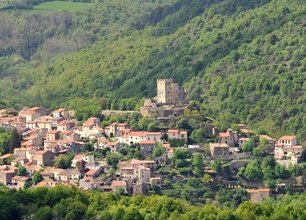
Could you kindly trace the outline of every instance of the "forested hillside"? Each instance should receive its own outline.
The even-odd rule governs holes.
[[[186,87],[190,98],[202,102],[202,110],[208,116],[216,119],[216,123],[222,127],[227,127],[229,123],[246,122],[261,132],[266,131],[276,135],[297,133],[301,137],[306,128],[305,104],[306,78],[306,62],[305,58],[306,4],[300,0],[207,0],[203,1],[191,0],[154,1],[144,0],[133,0],[113,1],[103,0],[93,8],[83,12],[66,14],[26,12],[1,13],[0,21],[0,54],[0,99],[9,106],[38,105],[54,108],[61,105],[71,108],[80,108],[90,105],[100,108],[107,99],[116,100],[128,98],[154,97],[157,78],[172,78]],[[43,21],[36,25],[36,17]],[[11,28],[13,23],[17,28]]]
[[[227,208],[222,208],[207,204],[203,206],[191,206],[186,202],[178,199],[174,199],[164,196],[156,196],[145,197],[137,196],[129,197],[123,196],[118,193],[103,193],[96,191],[85,192],[72,187],[65,187],[61,185],[57,185],[51,188],[41,187],[36,189],[16,190],[0,189],[0,212],[2,220],[11,219],[17,220],[20,219],[85,219],[118,220],[151,220],[155,219],[164,220],[175,220],[179,219],[186,220],[200,220],[204,219],[229,220],[246,220],[269,219],[274,220],[287,219],[285,220],[305,219],[305,195],[294,196],[286,195],[281,198],[265,200],[260,204],[255,204],[250,202],[246,202],[242,204],[235,210]]]

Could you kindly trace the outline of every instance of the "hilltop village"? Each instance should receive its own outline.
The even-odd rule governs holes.
[[[218,132],[218,128],[211,126],[209,132],[205,132],[201,127],[191,132],[189,127],[183,123],[186,112],[192,112],[192,107],[186,100],[186,91],[171,79],[158,79],[157,84],[157,96],[153,99],[146,99],[139,112],[109,111],[102,111],[101,117],[89,117],[83,122],[77,121],[74,110],[69,110],[62,108],[51,111],[42,107],[27,107],[17,112],[13,109],[0,109],[0,128],[2,133],[7,131],[11,132],[12,137],[7,150],[0,157],[0,183],[9,188],[52,187],[58,184],[77,187],[86,190],[98,190],[106,192],[118,192],[123,194],[146,195],[154,193],[165,194],[183,198],[190,199],[190,194],[183,195],[180,191],[179,195],[172,195],[183,183],[200,190],[196,192],[205,199],[217,199],[216,192],[223,189],[235,192],[242,189],[249,194],[248,198],[255,202],[259,202],[264,198],[281,195],[286,192],[299,192],[304,190],[304,172],[301,166],[304,166],[304,147],[298,143],[296,136],[292,135],[285,136],[275,139],[266,134],[257,135],[244,124],[235,124],[224,132]],[[162,129],[133,130],[128,122],[113,122],[101,127],[101,119],[114,117],[114,115],[124,115],[128,118],[152,117],[160,124],[169,120],[173,122],[164,125]],[[201,186],[206,189],[201,191]]]

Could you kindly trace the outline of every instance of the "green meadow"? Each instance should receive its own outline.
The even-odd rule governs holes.
[[[85,10],[90,7],[94,5],[94,3],[73,2],[62,1],[51,1],[47,2],[44,2],[38,5],[36,5],[32,8],[34,9],[17,9],[17,11],[34,11],[32,10],[39,11],[69,11],[73,12],[78,11]],[[0,5],[0,11],[4,11],[8,12],[13,11],[16,9],[10,8],[8,8],[8,5]]]
[[[56,1],[51,1],[49,2],[45,2],[40,4],[33,7],[33,10],[37,10],[56,11],[61,11],[65,10],[70,11],[78,11],[85,10],[90,7],[94,5],[94,3],[88,3],[74,2]]]

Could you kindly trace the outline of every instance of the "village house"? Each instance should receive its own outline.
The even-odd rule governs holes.
[[[76,182],[80,180],[81,176],[81,173],[79,171],[75,170],[67,170],[60,172],[57,176],[57,180],[67,182],[72,181],[76,181]]]
[[[57,127],[60,122],[66,119],[62,118],[64,117],[54,117],[52,120],[51,124],[52,130],[57,130]]]
[[[250,201],[256,203],[260,203],[263,199],[267,199],[271,197],[271,190],[269,189],[248,189],[247,192],[249,193],[250,197]]]
[[[146,134],[147,133],[143,131],[139,131],[137,132],[130,132],[129,139],[130,144],[141,143],[139,142],[143,141],[147,140]]]
[[[111,185],[112,189],[113,192],[117,192],[119,188],[122,188],[126,194],[127,192],[127,185],[125,181],[113,181]]]
[[[151,175],[150,168],[146,168],[143,166],[136,166],[134,167],[121,167],[120,170],[120,175],[123,180],[130,181],[134,180],[134,179],[146,182],[148,183],[150,179]]]
[[[108,137],[112,137],[119,136],[121,135],[121,131],[128,128],[128,124],[124,123],[121,123],[115,122],[106,127],[105,133]]]
[[[122,167],[138,167],[142,166],[146,168],[150,168],[151,174],[154,173],[155,169],[155,161],[153,160],[144,160],[130,159],[132,160],[124,161],[119,162],[119,166],[121,170]]]
[[[27,175],[29,176],[33,176],[35,172],[39,172],[42,168],[41,166],[35,165],[30,162],[28,162],[25,167],[27,171]]]
[[[78,161],[83,160],[87,166],[95,166],[95,164],[94,155],[87,155],[83,154],[81,155],[75,155],[73,159],[72,160],[71,167],[76,167]]]
[[[79,188],[85,190],[91,189],[89,190],[101,189],[104,184],[105,183],[101,180],[98,180],[94,179],[96,180],[85,178],[79,180]]]
[[[162,133],[160,132],[145,132],[146,140],[150,141],[151,140],[156,141],[158,143],[163,143],[162,137]],[[140,140],[139,144],[141,142]]]
[[[293,154],[295,158],[293,158],[293,160],[298,159],[296,160],[300,159],[298,158],[302,153],[305,150],[303,146],[298,146],[296,136],[284,136],[280,138],[275,145],[274,153],[275,157],[276,160],[280,160],[285,159],[288,157],[292,158],[291,157]]]
[[[0,169],[0,182],[6,185],[10,184],[12,182],[12,178],[16,175],[17,169],[16,167],[10,166],[4,165],[6,166],[1,166]]]
[[[61,109],[58,109],[52,112],[53,117],[57,118],[58,117],[62,117],[66,119],[69,117],[69,111],[64,108],[59,108]]]
[[[219,133],[219,141],[217,141],[221,144],[226,144],[230,147],[235,147],[235,141],[236,137],[235,137],[233,132],[231,132],[233,131],[229,129],[226,133]]]
[[[42,145],[42,139],[41,135],[32,135],[28,137],[26,137],[24,138],[24,142],[28,142],[31,143],[31,146],[41,147]],[[22,145],[24,145],[25,146],[23,142]]]
[[[75,122],[73,121],[64,120],[60,122],[57,124],[57,130],[61,131],[65,131],[69,130],[73,127],[75,126]]]
[[[59,168],[47,167],[44,172],[47,172],[52,173],[51,176],[46,174],[48,177],[49,178],[53,178],[57,180],[58,178],[58,174],[66,170]]]
[[[10,122],[10,125],[15,127],[17,129],[21,129],[19,128],[25,127],[26,124],[20,121],[15,120],[15,121]]]
[[[85,173],[85,177],[83,178],[94,179],[100,175],[102,171],[102,168],[98,167],[100,168],[92,169],[91,169]]]
[[[217,157],[228,157],[229,155],[229,145],[225,143],[211,143],[209,144],[210,148],[210,151],[212,156]]]
[[[100,126],[100,122],[101,123],[99,118],[95,117],[91,117],[87,119],[85,123],[92,123],[96,126]]]
[[[33,154],[37,151],[37,147],[35,147],[31,146],[33,147],[21,148],[15,148],[14,151],[14,155],[18,158],[25,158],[31,160],[32,158],[32,154]]]
[[[17,158],[13,160],[12,159],[11,165],[16,167],[21,166],[25,166],[26,163],[30,161],[29,160],[25,158]]]
[[[161,177],[151,177],[150,180],[150,184],[153,184],[153,182],[159,187],[163,186],[162,185],[162,181]]]
[[[266,139],[268,141],[269,145],[274,146],[276,142],[276,139],[274,139],[271,137],[267,135],[260,135],[259,138],[262,139]]]
[[[41,171],[40,173],[42,176],[44,180],[54,179],[54,174],[52,172],[46,171]]]
[[[140,151],[142,155],[144,158],[151,157],[152,157],[153,151],[154,149],[157,145],[156,141],[152,140],[148,140],[146,141],[141,141],[140,144]]]
[[[62,131],[61,134],[61,139],[64,140],[68,140],[79,141],[81,140],[80,136],[81,135],[71,131]]]
[[[59,140],[60,138],[60,134],[61,132],[57,130],[50,130],[52,131],[48,131],[46,136],[46,140],[50,141],[55,140]]]
[[[49,151],[41,150],[42,151],[38,151],[33,154],[33,161],[35,161],[37,165],[44,166],[50,166],[54,164],[55,154],[53,152]]]
[[[185,139],[187,142],[187,131],[182,131],[178,129],[169,129],[167,132],[168,138],[171,139]]]
[[[104,138],[97,138],[97,143],[95,144],[95,148],[99,150],[103,150],[104,149],[104,145],[108,142],[109,142],[106,138],[102,137]]]
[[[110,148],[110,152],[115,153],[117,153],[119,149],[119,143],[117,142],[108,142],[104,145],[104,149],[108,147]]]
[[[48,130],[46,131],[52,130],[52,123],[53,117],[49,116],[42,116],[34,120],[37,122],[37,127],[40,128],[45,128]]]
[[[282,137],[278,139],[277,143],[278,145],[291,146],[297,145],[297,141],[296,136],[282,136]]]
[[[93,123],[84,123],[82,129],[81,138],[88,138],[90,135],[91,134],[94,132],[92,131],[95,126],[95,124]]]
[[[17,189],[23,189],[26,183],[29,182],[30,178],[29,177],[15,176],[12,179],[11,183],[11,187]]]

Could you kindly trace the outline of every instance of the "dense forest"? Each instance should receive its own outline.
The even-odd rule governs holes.
[[[237,220],[243,219],[252,220],[259,219],[264,220],[268,219],[277,220],[284,219],[288,220],[293,219],[305,219],[306,215],[305,210],[305,195],[285,195],[281,198],[265,200],[260,204],[255,204],[250,202],[246,202],[242,204],[235,210],[227,208],[222,208],[207,204],[203,206],[193,206],[184,201],[163,196],[159,196],[143,197],[139,196],[127,197],[118,193],[103,193],[96,191],[83,192],[73,187],[65,187],[60,184],[52,188],[41,187],[36,189],[17,190],[12,190],[0,189],[0,209],[1,219],[42,219],[90,219],[113,220],[151,220],[155,219],[166,220],[182,219],[191,220],[204,219]]]
[[[65,12],[11,11],[13,12],[0,11],[0,107],[15,107],[20,108],[25,105],[41,105],[52,109],[61,106],[77,109],[88,108],[98,110],[105,108],[138,109],[140,103],[129,106],[124,103],[156,95],[156,78],[171,78],[184,85],[189,94],[188,99],[200,101],[202,113],[213,119],[223,129],[232,123],[245,122],[260,133],[269,133],[276,136],[287,134],[297,134],[300,139],[306,130],[305,103],[305,77],[306,63],[305,58],[306,4],[300,0],[242,0],[207,0],[203,1],[191,0],[152,1],[146,0],[127,0],[117,1],[103,0],[89,9],[75,13]]]

